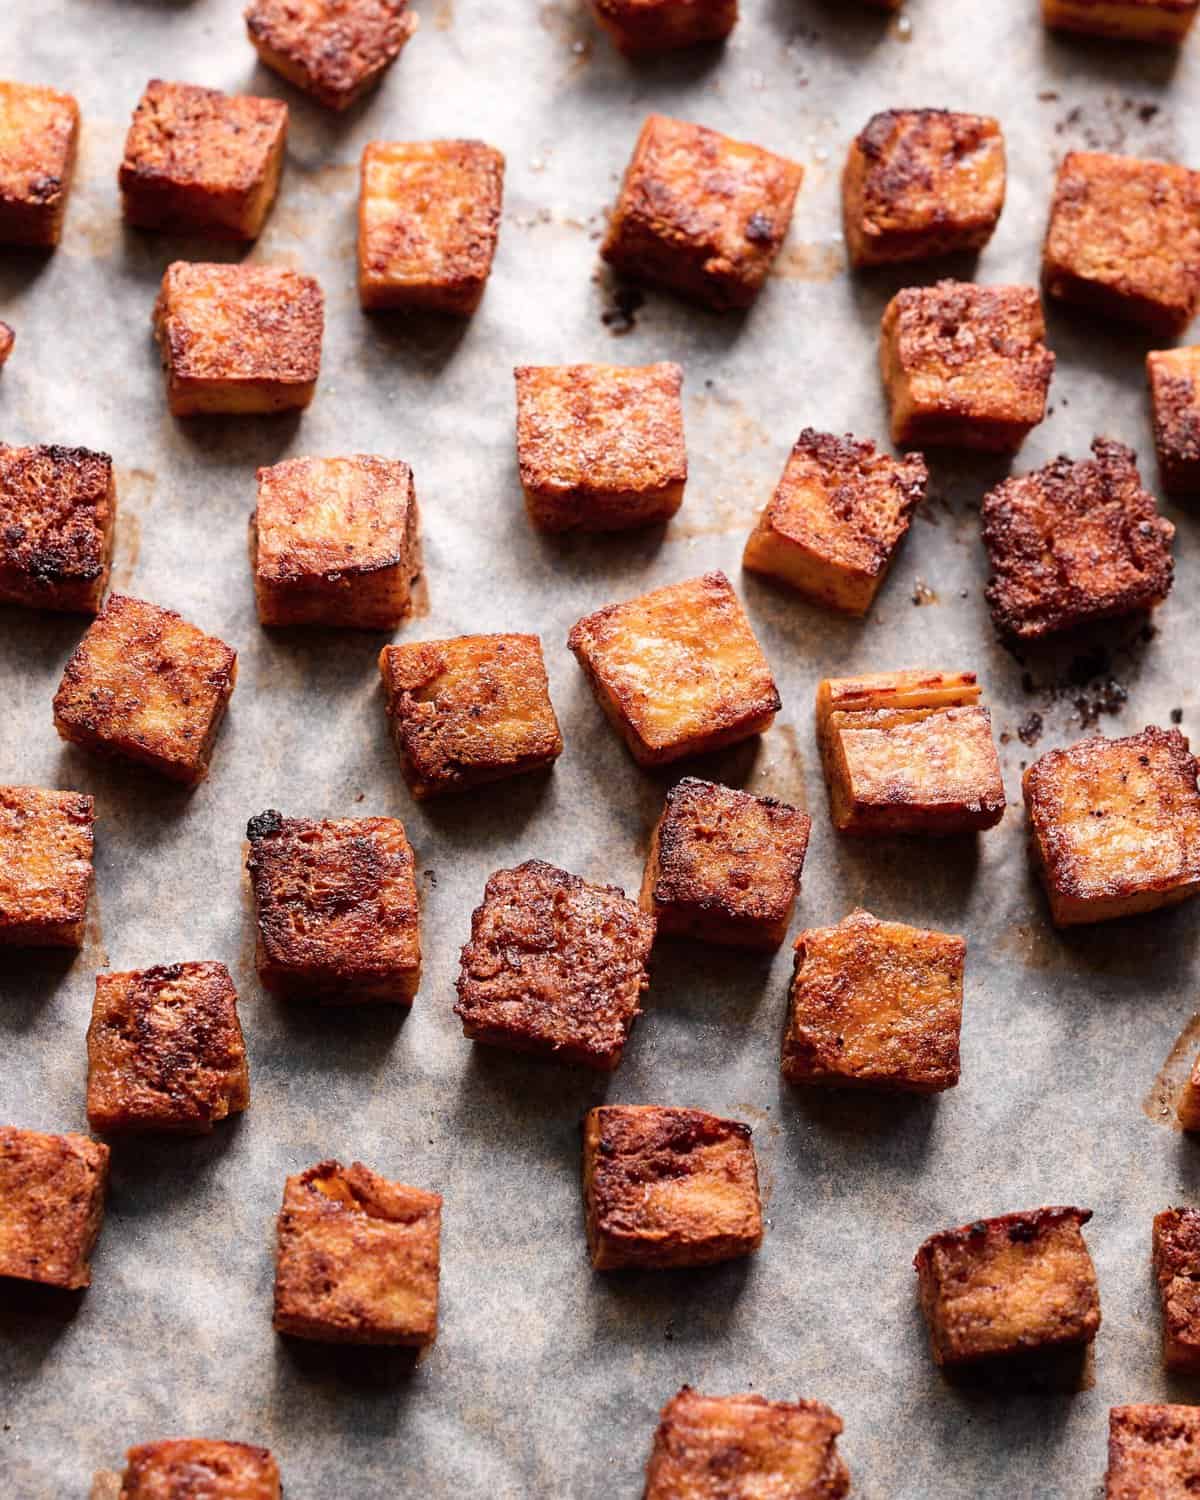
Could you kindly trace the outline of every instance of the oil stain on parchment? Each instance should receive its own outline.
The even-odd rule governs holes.
[[[824,283],[834,280],[846,271],[847,263],[844,245],[833,240],[784,246],[771,267],[770,275],[782,279]]]
[[[1181,1129],[1176,1114],[1176,1100],[1190,1073],[1192,1064],[1200,1050],[1200,1012],[1192,1016],[1175,1041],[1151,1088],[1142,1102],[1143,1113],[1155,1123]]]
[[[117,467],[114,474],[118,498],[113,562],[110,587],[118,592],[125,591],[131,587],[140,552],[141,538],[141,518],[151,498],[157,477],[154,471],[142,468],[123,468]]]

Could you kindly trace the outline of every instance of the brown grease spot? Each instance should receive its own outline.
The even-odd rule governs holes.
[[[804,755],[800,748],[795,726],[789,723],[781,723],[777,721],[763,737],[763,762],[756,770],[754,786],[746,788],[758,796],[770,796],[806,812],[808,808]]]
[[[455,20],[455,11],[454,0],[440,0],[433,11],[433,24],[436,29],[444,31],[452,28]]]
[[[785,245],[773,263],[770,275],[783,279],[816,282],[830,282],[846,271],[847,263],[844,246],[841,242],[825,241]]]
[[[1151,1088],[1142,1102],[1143,1113],[1156,1124],[1169,1126],[1176,1130],[1182,1129],[1176,1115],[1176,1102],[1179,1093],[1190,1074],[1192,1065],[1200,1048],[1200,1012],[1193,1014],[1175,1041]]]

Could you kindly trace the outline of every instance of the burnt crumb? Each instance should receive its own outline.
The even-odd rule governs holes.
[[[278,833],[283,823],[283,815],[276,810],[271,809],[263,812],[253,817],[248,821],[246,831],[247,837],[251,842],[255,842]]]
[[[1035,711],[1031,711],[1024,719],[1017,729],[1018,738],[1027,746],[1032,746],[1037,743],[1043,731],[1044,723],[1042,715]]]
[[[921,606],[939,603],[937,593],[927,584],[921,578],[915,580],[911,596],[911,601],[914,606]]]
[[[1156,101],[1109,94],[1095,105],[1071,107],[1054,125],[1055,135],[1069,138],[1069,144],[1082,149],[1160,158],[1169,160],[1174,158],[1169,122],[1164,118],[1161,105]]]
[[[1011,741],[1011,734],[1006,730],[999,732],[998,740],[1001,745],[1008,745]]]
[[[1177,725],[1181,723],[1183,719],[1183,709],[1180,707],[1175,707],[1170,710],[1170,721],[1173,725]]]
[[[637,313],[645,303],[644,293],[637,287],[627,283],[617,283],[612,290],[612,305],[604,310],[601,315],[601,322],[616,336],[622,336],[632,331],[637,325]]]
[[[1147,123],[1155,118],[1159,112],[1160,106],[1153,103],[1143,103],[1137,110],[1138,117],[1143,123]]]
[[[1058,92],[1053,90],[1046,90],[1038,93],[1037,98],[1040,102],[1055,102],[1059,100],[1060,96]]]
[[[1074,700],[1074,706],[1078,715],[1080,726],[1086,729],[1094,726],[1102,714],[1115,714],[1121,711],[1128,699],[1128,691],[1118,682],[1111,678],[1104,681],[1097,692],[1089,696],[1081,695]]]
[[[423,871],[423,878],[431,888],[436,889],[438,885],[438,879],[436,870],[432,868],[428,868]]]

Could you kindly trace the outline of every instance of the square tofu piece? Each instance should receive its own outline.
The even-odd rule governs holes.
[[[929,1328],[933,1358],[938,1365],[959,1366],[1092,1343],[1100,1324],[1099,1294],[1094,1266],[1080,1229],[1092,1212],[1072,1207],[1048,1207],[975,1222],[932,1235],[918,1250],[914,1263],[919,1279],[921,1304]]]
[[[440,1259],[441,1195],[384,1179],[360,1163],[344,1168],[336,1161],[325,1161],[287,1179],[277,1232],[274,1328],[279,1332],[317,1341],[426,1347],[436,1338]]]
[[[602,609],[576,622],[567,639],[605,712],[639,764],[654,765],[713,751],[767,730],[781,705],[773,676],[740,603],[723,571],[715,571]]]
[[[93,856],[94,801],[90,795],[28,787],[0,786],[0,946],[25,946],[79,948],[83,941],[86,912],[94,881]]]
[[[0,599],[41,609],[96,614],[109,579],[117,498],[111,457],[81,448],[0,445]]]
[[[236,681],[238,659],[232,647],[183,620],[176,612],[113,592],[67,662],[53,705],[55,727],[62,738],[94,752],[131,759],[177,781],[194,786],[206,777],[216,736]]]
[[[891,436],[897,446],[945,446],[995,452],[1015,452],[1033,427],[1044,420],[1047,394],[1056,358],[1044,345],[1045,322],[1037,290],[1020,286],[987,286],[944,280],[934,286],[902,289],[888,304],[882,322],[880,355],[882,376],[891,408]]]
[[[252,520],[252,545],[256,601],[260,623],[272,626],[313,624],[377,630],[394,629],[410,612],[412,583],[420,574],[417,503],[411,468],[403,462],[360,454],[345,458],[297,457],[257,470],[257,507]]]
[[[804,170],[799,164],[756,146],[737,141],[706,128],[659,115],[650,115],[643,126],[612,212],[600,255],[622,276],[668,290],[718,310],[749,307],[757,297],[786,235]]]
[[[0,82],[0,243],[51,248],[59,242],[77,151],[80,116],[75,98],[52,89],[12,82]]]
[[[1030,823],[1033,856],[1048,895],[1052,920],[1059,926],[1097,922],[1150,910],[1183,900],[1200,893],[1200,794],[1197,790],[1198,764],[1181,732],[1150,727],[1123,740],[1094,737],[1043,755],[1024,773],[1023,790]]]
[[[262,265],[174,262],[167,268],[152,318],[166,373],[169,410],[176,416],[262,414],[307,407],[311,402],[319,372],[324,322],[323,294],[316,279],[284,267]]]
[[[102,1224],[110,1154],[108,1147],[81,1134],[47,1134],[0,1125],[0,1275],[74,1290],[90,1285],[90,1256]]]
[[[738,19],[738,0],[590,0],[590,7],[597,23],[622,53],[630,57],[655,56],[701,44],[721,41],[731,32]]]
[[[1168,1369],[1189,1374],[1200,1373],[1200,1210],[1189,1208],[1172,1208],[1156,1215],[1153,1224],[1153,1263],[1162,1305],[1164,1361]]]
[[[170,1439],[139,1445],[127,1451],[127,1463],[115,1500],[235,1500],[281,1500],[282,1492],[277,1461],[267,1449],[240,1443],[206,1439]]]
[[[271,810],[251,819],[247,827],[250,850],[247,862],[256,907],[258,973],[265,988],[291,999],[317,999],[326,1003],[387,1002],[410,1004],[419,986],[421,970],[420,919],[414,872],[414,857],[401,822],[390,817],[317,821],[285,818]]]
[[[865,615],[886,575],[896,550],[907,532],[913,512],[926,496],[928,476],[924,459],[916,453],[898,460],[877,451],[873,442],[804,430],[792,450],[778,486],[748,540],[743,555],[743,567],[781,580],[812,601],[853,615]]]
[[[1149,352],[1147,356],[1147,371],[1150,390],[1154,434],[1161,483],[1168,495],[1179,498],[1190,498],[1200,495],[1200,346]]]
[[[851,145],[842,180],[844,233],[851,263],[858,267],[922,260],[950,254],[978,251],[990,241],[1003,207],[1006,187],[1005,146],[998,120],[990,117],[932,109],[887,111],[875,115]]]
[[[1180,1404],[1143,1404],[1110,1408],[1109,1421],[1108,1466],[1104,1500],[1192,1500],[1200,1486],[1200,1407]]]
[[[646,966],[655,931],[654,919],[642,913],[617,887],[592,884],[544,862],[531,859],[517,868],[494,873],[486,883],[483,904],[473,912],[471,938],[462,951],[455,1012],[462,1021],[464,1035],[475,1041],[607,1071],[617,1068],[648,982]]]
[[[409,789],[416,798],[435,796],[545,767],[561,755],[563,740],[549,694],[541,643],[535,634],[495,634],[383,647],[379,660],[392,736]]]
[[[418,26],[418,19],[405,0],[251,0],[244,14],[249,37],[262,63],[332,110],[346,110],[380,81]]]
[[[1178,45],[1184,41],[1200,7],[1200,0],[1042,0],[1043,20],[1049,28],[1128,42]]]
[[[577,365],[554,367],[518,367],[515,371],[517,403],[517,457],[528,513],[533,524],[546,531],[610,531],[667,521],[680,507],[688,474],[681,397],[683,372],[676,363],[660,363],[647,366]]]
[[[838,831],[853,834],[958,834],[991,828],[1004,816],[1005,794],[988,710],[979,704],[980,689],[974,672],[901,671],[822,681],[817,693],[817,733],[830,799],[831,816]]]

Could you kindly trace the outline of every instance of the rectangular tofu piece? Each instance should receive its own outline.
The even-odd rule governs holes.
[[[1176,1404],[1142,1404],[1111,1407],[1109,1415],[1108,1463],[1104,1500],[1192,1500],[1200,1486],[1200,1406]]]
[[[126,1467],[114,1500],[190,1500],[194,1496],[196,1500],[283,1500],[280,1476],[276,1461],[267,1449],[241,1443],[218,1440],[185,1438],[161,1440],[135,1446],[126,1453]]]
[[[1051,29],[1128,42],[1170,45],[1180,45],[1185,40],[1200,7],[1200,0],[1041,0],[1044,24]]]
[[[738,20],[738,0],[588,0],[597,24],[610,38],[619,51],[632,58],[657,56],[695,46],[725,40]]]
[[[1190,1374],[1200,1373],[1200,1210],[1189,1208],[1172,1208],[1156,1214],[1153,1223],[1153,1264],[1161,1301],[1163,1324],[1163,1355],[1167,1369]]]
[[[96,614],[110,576],[117,498],[111,456],[85,449],[42,445],[18,446],[0,445],[0,600],[48,610]]]
[[[1173,498],[1185,499],[1200,495],[1200,345],[1147,353],[1147,368],[1155,443],[1160,478],[1164,491]]]
[[[409,9],[408,0],[251,0],[244,13],[249,38],[262,63],[330,109],[345,111],[378,83],[416,30],[419,17]]]
[[[8,81],[0,83],[0,243],[51,248],[59,243],[77,153],[80,113],[75,97],[49,88]]]
[[[94,800],[91,795],[29,787],[0,786],[0,946],[59,947],[77,949],[82,945],[87,909],[94,882]]]
[[[79,1134],[48,1134],[0,1125],[0,1275],[72,1290],[88,1286],[91,1280],[89,1258],[102,1224],[110,1155],[108,1146]]]

